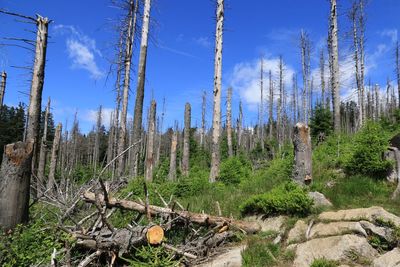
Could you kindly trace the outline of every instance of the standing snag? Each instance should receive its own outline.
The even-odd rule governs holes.
[[[190,137],[191,117],[191,107],[189,103],[186,103],[185,107],[184,122],[184,129],[183,144],[183,148],[182,169],[182,173],[185,177],[189,175],[189,164],[190,144]]]
[[[332,98],[333,114],[333,124],[335,133],[339,133],[341,128],[340,121],[340,103],[339,80],[339,68],[338,45],[338,35],[337,12],[337,5],[336,0],[330,0],[331,5],[330,18],[330,24],[328,41],[329,55],[330,57],[329,62],[330,66]]]
[[[178,129],[177,125],[176,125],[174,130],[173,130],[171,142],[170,157],[169,173],[168,177],[170,181],[175,181],[176,179],[176,162],[177,154],[178,134]]]
[[[58,159],[58,151],[59,153],[61,139],[62,125],[63,124],[59,123],[56,128],[53,143],[51,158],[49,172],[47,187],[47,191],[48,190],[52,191],[55,183],[55,175]]]
[[[0,83],[0,107],[2,106],[4,102],[4,98],[6,86],[6,82],[7,76],[6,71],[5,73],[4,71],[0,73],[1,78]]]
[[[226,120],[227,134],[228,152],[229,157],[233,157],[233,152],[232,133],[232,110],[231,106],[232,96],[232,88],[228,88],[227,103],[227,122]]]
[[[153,178],[153,174],[155,159],[154,147],[155,137],[155,133],[156,127],[155,123],[156,111],[156,101],[152,99],[151,103],[149,116],[148,127],[147,147],[146,152],[146,163],[145,180],[151,182]]]
[[[7,145],[5,149],[0,171],[0,228],[6,230],[14,228],[18,224],[27,222],[29,218],[29,202],[30,186],[31,166],[31,162],[34,146],[33,140],[26,142],[19,142]]]
[[[312,153],[310,132],[310,128],[306,124],[302,123],[297,123],[294,128],[293,140],[294,148],[294,159],[293,180],[302,185],[306,184],[310,184],[312,181]]]
[[[47,155],[47,148],[48,150],[47,144],[48,124],[50,109],[50,99],[49,97],[48,102],[46,108],[44,122],[44,126],[42,139],[40,145],[39,162],[38,166],[37,179],[37,191],[39,195],[43,189],[45,189],[45,181],[44,183],[45,177],[45,170]]]

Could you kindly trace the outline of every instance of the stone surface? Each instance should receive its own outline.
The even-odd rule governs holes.
[[[333,236],[348,234],[352,233],[353,234],[358,234],[367,237],[367,233],[359,222],[352,222],[344,221],[342,222],[320,223],[317,224],[312,227],[309,235],[309,239],[312,239],[320,237]]]
[[[314,202],[313,207],[316,208],[330,207],[333,206],[332,204],[322,193],[318,192],[310,192],[309,191],[308,196],[313,199]]]
[[[305,240],[305,236],[307,229],[308,225],[302,220],[298,220],[292,229],[289,231],[287,240],[287,244],[297,243]]]
[[[378,254],[378,253],[368,242],[366,238],[355,235],[345,235],[341,236],[335,236],[310,240],[304,243],[298,244],[295,248],[295,258],[293,266],[300,267],[309,267],[313,260],[321,258],[338,261],[342,263],[345,263],[349,261],[349,253],[358,255],[358,257],[367,259],[372,261]]]
[[[287,217],[285,216],[270,217],[264,218],[264,216],[250,216],[245,218],[246,221],[254,221],[259,223],[262,229],[261,231],[265,232],[270,231],[279,232],[283,232],[285,224]]]
[[[195,265],[198,267],[241,267],[242,265],[242,258],[241,253],[245,248],[245,246],[238,246],[240,247],[235,247],[231,248],[226,252],[220,255],[205,263],[199,265]]]
[[[325,212],[321,213],[318,218],[321,220],[332,221],[355,221],[366,220],[372,222],[376,221],[376,219],[382,219],[386,221],[392,221],[396,226],[400,227],[400,217],[388,212],[381,207],[374,206],[369,208],[362,208],[356,209],[344,210]]]
[[[371,234],[371,233],[380,237],[391,243],[395,241],[394,239],[393,230],[389,228],[385,227],[380,227],[373,224],[367,221],[360,221],[361,226],[366,230],[369,235]]]
[[[374,260],[372,266],[375,267],[400,267],[400,250],[399,248],[395,248],[395,249],[380,256]]]

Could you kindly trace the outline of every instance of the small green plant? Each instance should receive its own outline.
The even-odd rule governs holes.
[[[250,166],[251,165],[237,157],[232,157],[227,159],[221,163],[219,176],[218,180],[224,183],[225,184],[239,184],[241,181],[249,176],[251,170]]]
[[[332,124],[332,114],[329,108],[324,108],[322,104],[318,104],[315,108],[313,114],[311,118],[310,127],[311,131],[311,135],[314,139],[318,137],[320,134],[324,134],[324,136],[328,136],[332,133],[333,129]]]
[[[283,214],[304,216],[310,213],[312,208],[313,202],[311,198],[308,195],[305,189],[290,181],[279,186],[264,194],[254,196],[249,199],[242,205],[240,207],[242,214],[252,214],[257,213],[269,215]]]
[[[242,266],[247,267],[258,267],[273,266],[277,261],[280,251],[279,246],[254,237],[255,238],[250,238],[248,242],[247,247],[242,253]]]
[[[124,257],[120,257],[130,265],[128,266],[137,267],[171,267],[180,266],[180,260],[175,258],[174,254],[167,251],[162,247],[154,247],[147,245],[148,246],[143,246],[135,251],[133,259],[131,259]]]
[[[323,258],[319,258],[321,259],[315,259],[310,266],[311,267],[335,267],[339,266],[339,263],[336,261],[330,260]]]

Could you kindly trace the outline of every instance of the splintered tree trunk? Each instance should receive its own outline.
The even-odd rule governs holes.
[[[176,126],[173,132],[171,142],[170,157],[169,174],[168,176],[170,181],[175,181],[176,179],[176,163],[177,153],[178,135],[178,131],[177,126]]]
[[[339,81],[339,70],[338,47],[338,36],[337,13],[337,4],[336,0],[330,0],[331,7],[330,16],[330,25],[328,42],[329,42],[330,61],[331,71],[331,83],[332,95],[333,115],[334,119],[333,120],[334,129],[335,133],[339,133],[341,125],[340,124],[340,104]]]
[[[45,187],[45,170],[47,154],[47,138],[48,122],[50,110],[50,99],[49,97],[45,113],[44,124],[43,136],[41,142],[40,148],[39,159],[37,178],[37,190],[38,194],[40,194],[43,188],[44,191]]]
[[[201,126],[200,143],[201,147],[204,148],[205,141],[206,127],[205,121],[206,111],[206,91],[203,92],[202,101],[202,119]]]
[[[228,149],[228,153],[229,157],[232,157],[233,155],[233,151],[232,132],[232,110],[231,106],[232,96],[232,88],[230,88],[228,89],[227,102],[227,120],[226,124],[227,130],[227,137]]]
[[[151,103],[149,115],[148,130],[147,146],[146,153],[146,165],[145,180],[151,182],[153,178],[153,172],[155,160],[154,155],[154,147],[156,124],[155,126],[156,110],[156,101],[152,99]]]
[[[125,43],[124,67],[123,90],[123,95],[120,127],[119,131],[118,154],[122,153],[125,149],[125,147],[127,136],[127,120],[128,102],[130,86],[131,62],[132,62],[133,46],[135,35],[136,23],[138,7],[138,1],[131,0],[129,5],[130,11],[129,9],[128,20],[127,35]],[[121,156],[118,160],[118,164],[117,175],[120,176],[124,174],[125,168],[125,157]]]
[[[29,217],[29,201],[31,166],[31,161],[33,153],[33,149],[34,143],[32,139],[27,142],[19,142],[7,145],[5,148],[0,173],[0,228],[4,230],[12,229],[18,224],[27,222]]]
[[[59,152],[61,140],[62,126],[61,122],[56,127],[52,150],[51,157],[49,172],[47,187],[47,190],[53,190],[53,189],[55,182],[55,176],[58,159]]]
[[[213,92],[214,96],[214,100],[212,132],[212,146],[211,163],[211,167],[209,179],[210,182],[215,182],[219,174],[220,156],[220,145],[221,123],[221,100],[222,60],[223,24],[224,18],[224,0],[217,0],[217,9],[216,16],[217,20],[216,31],[215,50],[214,73],[214,88]]]
[[[294,159],[293,180],[302,185],[311,183],[312,179],[312,153],[310,133],[310,128],[306,124],[302,123],[297,123],[294,128],[293,142],[294,146]]]
[[[144,95],[145,79],[146,67],[147,55],[148,37],[150,17],[151,4],[151,0],[145,0],[142,27],[142,31],[140,48],[137,85],[135,106],[134,110],[133,133],[133,143],[140,141],[141,137],[141,131],[143,111],[143,103]],[[139,155],[138,146],[133,147],[133,157],[134,163],[133,167],[134,171],[133,174],[135,178],[138,174],[138,169]]]
[[[4,98],[6,86],[6,82],[7,76],[6,71],[5,73],[4,71],[0,73],[0,79],[1,77],[0,84],[0,108],[4,103]]]
[[[182,168],[182,173],[185,177],[189,175],[189,164],[190,144],[190,137],[191,117],[191,107],[189,103],[186,103],[185,107],[184,122],[184,126],[183,147]]]

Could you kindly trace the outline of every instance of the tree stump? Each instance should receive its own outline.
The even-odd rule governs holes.
[[[302,123],[297,123],[294,128],[293,140],[294,148],[294,159],[293,180],[302,185],[306,184],[310,184],[312,181],[312,153],[310,133],[310,128],[306,124]]]
[[[7,230],[14,228],[18,224],[27,222],[28,220],[30,186],[31,164],[34,144],[33,140],[26,142],[19,142],[7,145],[5,148],[0,171],[0,228]]]

